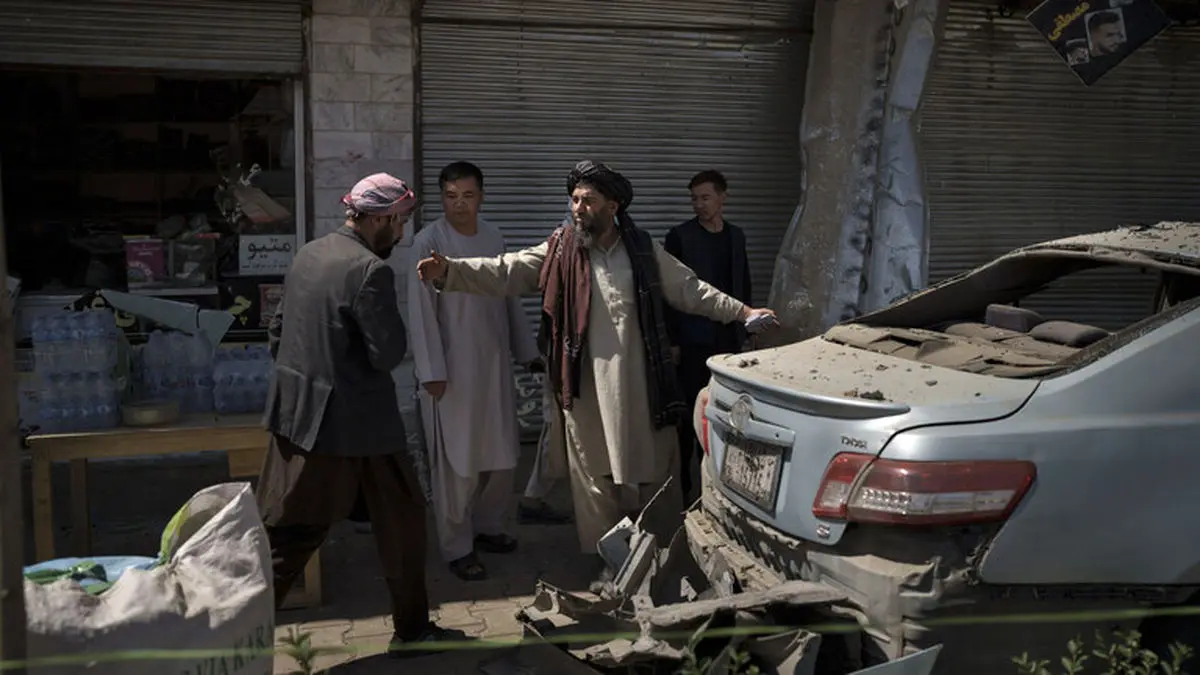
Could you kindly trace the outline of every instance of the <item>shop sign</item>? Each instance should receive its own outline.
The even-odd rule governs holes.
[[[239,235],[239,276],[280,276],[286,274],[294,257],[295,239],[294,235]]]
[[[1027,19],[1050,44],[1083,83],[1090,86],[1170,25],[1170,19],[1153,0],[1045,0],[1028,15]]]

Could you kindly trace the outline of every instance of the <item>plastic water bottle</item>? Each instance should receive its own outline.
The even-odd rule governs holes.
[[[46,374],[49,372],[49,366],[45,352],[47,340],[46,329],[46,322],[44,317],[38,316],[33,319],[31,326],[31,334],[35,368],[35,372]]]
[[[88,336],[88,312],[67,312],[65,319],[65,343],[63,351],[64,370],[74,373],[87,372],[86,353],[86,348]]]
[[[39,414],[41,430],[44,433],[55,433],[61,431],[63,426],[62,419],[62,382],[57,374],[46,374],[42,376],[40,391],[40,403]]]
[[[111,372],[116,365],[116,347],[115,318],[110,310],[94,310],[88,312],[87,349],[89,370],[93,372]]]
[[[194,342],[194,349],[195,357],[193,363],[195,386],[196,412],[211,412],[214,406],[213,393],[214,389],[212,349],[202,337],[197,336]]]
[[[229,392],[230,394],[230,412],[236,414],[245,413],[249,406],[248,396],[249,392],[248,382],[245,371],[245,360],[238,360],[236,368],[231,375]]]
[[[146,346],[144,357],[148,387],[153,398],[176,401],[182,403],[182,396],[185,382],[180,381],[186,372],[186,353],[179,348],[179,339],[176,334],[156,331],[151,334]]]
[[[57,312],[47,317],[45,325],[46,347],[48,369],[47,374],[63,373],[66,369],[65,357],[67,350],[67,340],[68,330],[63,312]]]
[[[156,352],[155,348],[156,342],[156,333],[151,332],[145,343],[136,348],[135,360],[139,363],[140,381],[143,389],[142,393],[144,397],[152,399],[160,398],[155,375],[157,366]]]
[[[186,395],[187,409],[191,412],[207,412],[212,410],[212,357],[211,350],[206,340],[201,335],[190,335],[183,344],[186,349],[187,387]]]
[[[121,410],[122,396],[124,381],[118,381],[116,378],[108,377],[105,382],[108,394],[107,399],[109,407],[108,414],[109,414],[108,423],[109,428],[115,428],[121,424]]]
[[[218,351],[214,359],[213,377],[214,383],[213,395],[214,401],[214,406],[219,414],[232,414],[236,402],[232,390],[233,379],[232,377],[236,363],[233,356],[233,350],[223,349]]]
[[[99,313],[99,325],[102,350],[102,367],[105,372],[110,372],[117,367],[119,346],[119,330],[116,323],[115,314],[109,310],[103,310]]]
[[[187,412],[193,412],[191,407],[193,400],[192,391],[194,384],[191,369],[191,336],[181,333],[169,333],[170,343],[170,369],[174,390],[174,398],[180,403],[181,409]]]
[[[82,313],[83,334],[82,347],[82,371],[90,373],[101,372],[104,368],[104,330],[100,314],[96,311],[86,311]]]
[[[114,400],[116,389],[114,381],[109,374],[93,373],[88,376],[89,406],[91,413],[92,429],[111,428],[117,426],[116,412],[117,406]]]
[[[62,431],[77,431],[84,428],[85,418],[85,397],[83,376],[78,373],[71,373],[64,376],[62,390],[62,405],[61,409]]]
[[[149,337],[143,351],[144,365],[144,378],[149,397],[156,399],[166,399],[168,395],[165,370],[167,358],[165,342],[166,335],[161,331],[154,331]]]
[[[100,427],[100,410],[103,404],[101,393],[100,374],[93,372],[89,372],[80,375],[82,380],[80,397],[81,403],[79,416],[80,420],[79,425],[82,430],[93,430]]]
[[[265,410],[269,374],[266,368],[266,362],[255,354],[256,358],[252,361],[248,381],[249,390],[247,398],[247,412],[261,412]]]

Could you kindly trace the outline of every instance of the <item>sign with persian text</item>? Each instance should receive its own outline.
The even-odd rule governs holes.
[[[1169,26],[1171,21],[1154,0],[1045,0],[1025,18],[1050,44],[1083,83],[1090,86],[1122,62],[1130,55]]]
[[[295,235],[239,235],[238,276],[278,276],[286,274],[294,257]]]

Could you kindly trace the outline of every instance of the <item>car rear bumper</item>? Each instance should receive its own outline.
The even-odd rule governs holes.
[[[1109,613],[1139,606],[1128,599],[1083,599],[1038,597],[1037,592],[1012,593],[976,582],[969,555],[956,554],[953,547],[906,535],[907,546],[878,537],[867,545],[845,542],[835,550],[788,536],[746,513],[712,486],[710,473],[705,469],[702,499],[686,515],[685,524],[692,553],[714,587],[756,591],[792,578],[827,585],[848,599],[829,608],[830,615],[859,622],[863,632],[847,637],[852,666],[861,667],[899,658],[942,643],[936,673],[1010,672],[1011,658],[1024,653],[1057,661],[1071,638],[1102,628],[1132,628],[1137,623],[1087,618],[1086,612]],[[1076,613],[1076,619],[1057,619],[1056,614]],[[888,558],[878,555],[877,550],[888,550]],[[1030,617],[1015,620],[1014,614]]]

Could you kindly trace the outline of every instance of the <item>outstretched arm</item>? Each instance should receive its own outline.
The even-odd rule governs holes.
[[[711,285],[698,278],[695,272],[680,262],[655,241],[654,246],[661,277],[663,294],[666,301],[674,310],[688,314],[699,315],[721,323],[730,323],[744,319],[748,308],[743,302],[723,293]]]
[[[530,327],[530,323],[522,306],[521,299],[515,296],[509,296],[506,300],[506,311],[508,322],[510,345],[513,358],[522,365],[527,365],[535,361],[540,355]],[[502,248],[506,248],[502,234],[501,236]]]
[[[541,267],[546,258],[548,244],[544,242],[536,246],[488,258],[471,258],[451,259],[443,257],[435,253],[418,263],[418,276],[425,281],[432,281],[439,290],[450,292],[463,292],[494,297],[506,297],[532,294],[538,292]]]

